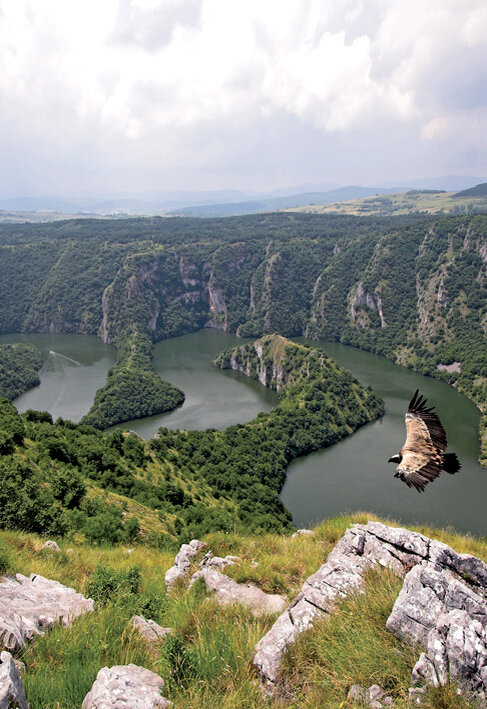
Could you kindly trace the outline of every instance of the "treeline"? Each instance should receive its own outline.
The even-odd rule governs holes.
[[[49,413],[30,410],[20,415],[8,400],[0,398],[0,472],[2,479],[0,494],[0,528],[13,529],[61,536],[81,532],[91,543],[111,543],[141,540],[153,545],[165,545],[189,537],[185,533],[193,506],[210,511],[218,504],[223,520],[230,516],[235,505],[223,496],[213,497],[209,486],[200,479],[182,479],[176,466],[168,460],[160,461],[155,458],[149,445],[135,434],[103,433],[92,427],[59,419],[54,423]]]
[[[42,366],[43,360],[41,352],[37,349],[31,346],[23,344],[6,344],[0,346],[0,396],[5,397],[10,400],[14,399],[24,392],[40,383],[38,374]]]
[[[151,355],[152,345],[148,336],[136,333],[122,342],[117,353],[117,363],[109,370],[106,384],[96,392],[94,402],[88,413],[83,417],[82,422],[100,429],[105,429],[118,423],[166,412],[175,408],[184,402],[184,392],[158,376],[151,367]]]

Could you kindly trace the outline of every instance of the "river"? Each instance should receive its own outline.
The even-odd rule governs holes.
[[[418,523],[452,526],[460,531],[487,536],[487,518],[485,507],[487,496],[487,472],[477,464],[479,413],[474,404],[447,384],[397,366],[383,358],[344,345],[308,343],[322,348],[326,353],[348,369],[364,384],[370,384],[385,399],[386,413],[381,420],[368,425],[335,446],[296,460],[290,465],[282,496],[297,526],[308,526],[328,517],[349,511],[365,510],[409,524]],[[239,373],[219,370],[211,366],[211,361],[222,349],[244,342],[233,335],[213,330],[203,330],[197,333],[160,342],[154,347],[154,368],[164,378],[179,386],[187,396],[182,407],[166,414],[124,424],[121,428],[129,428],[149,439],[159,427],[199,429],[211,427],[222,429],[232,424],[248,421],[260,411],[270,410],[277,396]],[[0,337],[0,342],[26,342],[40,347],[49,357],[41,375],[41,385],[18,398],[15,403],[20,411],[33,408],[50,410],[53,415],[78,421],[91,405],[96,389],[104,383],[107,372],[114,360],[114,351],[96,338],[77,335],[11,335]],[[431,404],[435,405],[448,434],[449,449],[457,453],[462,463],[462,471],[453,477],[445,473],[420,495],[393,477],[394,464],[387,464],[388,458],[399,451],[405,439],[404,414],[409,400],[416,387],[428,397]]]

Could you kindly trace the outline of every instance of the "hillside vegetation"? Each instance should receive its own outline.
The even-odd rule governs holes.
[[[7,397],[10,401],[14,399],[24,392],[40,383],[38,375],[43,363],[42,353],[34,347],[23,344],[6,344],[0,346],[0,396]]]
[[[77,619],[70,628],[58,626],[43,638],[36,639],[20,656],[26,667],[22,677],[31,709],[54,707],[78,709],[101,667],[133,662],[158,673],[165,679],[164,694],[180,709],[221,707],[225,709],[282,709],[286,707],[336,709],[353,705],[346,702],[349,687],[357,682],[367,687],[372,681],[387,689],[399,709],[406,709],[412,668],[418,657],[417,650],[397,640],[384,625],[403,582],[386,569],[369,571],[363,593],[348,596],[329,620],[320,622],[298,640],[287,653],[281,678],[288,693],[280,698],[264,698],[252,662],[255,644],[273,624],[273,616],[257,618],[241,606],[222,607],[197,583],[189,592],[183,584],[166,596],[163,573],[172,565],[176,548],[161,550],[131,542],[128,546],[94,548],[75,539],[60,542],[61,552],[56,554],[41,549],[44,540],[33,534],[0,531],[2,572],[36,573],[59,581],[95,598],[95,611]],[[240,562],[224,571],[238,582],[250,582],[269,592],[282,594],[291,602],[307,577],[319,568],[347,527],[356,522],[365,523],[373,515],[359,514],[327,520],[317,527],[313,536],[300,535],[294,538],[273,533],[260,536],[214,533],[203,538],[216,555],[238,554]],[[154,652],[130,627],[129,620],[137,612],[175,630],[175,636]],[[423,527],[416,530],[450,545],[459,552],[469,552],[487,561],[486,542]],[[425,702],[426,709],[466,709],[470,704],[455,692],[454,684],[431,691]]]
[[[156,377],[150,366],[150,343],[209,325],[255,338],[267,333],[339,341],[384,355],[395,362],[449,381],[472,398],[484,413],[482,462],[487,463],[486,403],[487,394],[487,217],[482,215],[453,217],[353,217],[284,213],[224,219],[144,219],[113,221],[75,221],[45,225],[16,225],[0,227],[0,331],[73,332],[97,334],[117,347],[119,360],[87,419],[99,426],[154,411],[147,377]],[[139,393],[136,412],[123,392],[133,384]],[[165,397],[169,390],[165,384],[160,391],[161,405],[176,405],[179,395]]]
[[[0,528],[64,535],[80,532],[93,542],[110,541],[137,538],[140,530],[156,546],[179,540],[189,541],[193,537],[215,530],[251,530],[256,531],[292,529],[291,520],[279,497],[290,460],[309,451],[330,445],[365,423],[382,415],[383,404],[369,388],[365,389],[348,373],[319,352],[275,336],[253,344],[267,358],[271,350],[279,349],[280,385],[279,402],[274,409],[243,425],[232,426],[224,431],[170,431],[162,428],[149,444],[133,434],[103,433],[84,423],[77,425],[59,418],[55,423],[47,412],[26,411],[21,417],[7,399],[0,399],[0,468],[3,484],[0,494]]]

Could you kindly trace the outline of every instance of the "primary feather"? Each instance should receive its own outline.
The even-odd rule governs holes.
[[[409,486],[423,492],[426,485],[438,477],[443,469],[452,474],[459,470],[461,466],[455,454],[445,454],[447,443],[446,434],[440,420],[433,407],[427,407],[425,398],[416,391],[409,404],[405,418],[407,434],[406,441],[399,454],[399,464],[396,470],[395,476],[401,479]]]

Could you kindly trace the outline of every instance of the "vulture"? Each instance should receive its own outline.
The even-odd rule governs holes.
[[[461,466],[455,453],[445,453],[447,446],[446,433],[433,407],[426,408],[427,401],[417,389],[409,404],[405,418],[407,433],[406,442],[398,454],[391,457],[388,462],[393,462],[398,464],[394,478],[399,478],[410,487],[415,487],[421,494],[427,484],[437,478],[443,470],[451,474],[458,472]]]

